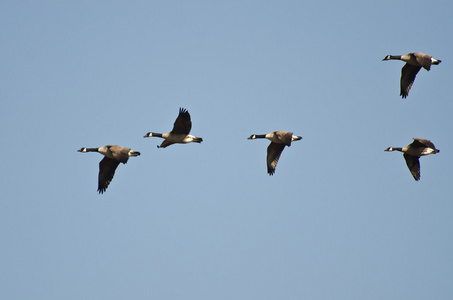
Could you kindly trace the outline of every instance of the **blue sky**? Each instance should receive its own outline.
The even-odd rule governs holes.
[[[418,2],[408,7],[406,1],[324,1],[76,1],[5,1],[0,4],[1,67],[0,75],[2,158],[0,224],[1,237],[0,298],[5,299],[447,299],[453,298],[452,181],[448,171],[452,164],[453,103],[449,92],[453,26],[451,1]],[[113,143],[140,151],[142,156],[131,158],[127,165],[120,165],[105,195],[96,193],[100,154],[75,152],[82,147],[97,147]],[[399,81],[402,61],[380,61],[386,56],[418,51],[430,54],[443,62],[419,73],[407,99],[399,97]],[[193,120],[192,134],[204,138],[203,144],[173,145],[165,149],[155,148],[163,140],[143,137],[145,133],[170,131],[180,106],[188,109]],[[415,137],[431,139],[441,153],[421,158],[421,180],[415,183],[400,153],[383,152],[389,146],[406,146]],[[304,138],[283,151],[274,176],[266,175],[266,140],[246,140],[250,134],[261,134],[284,129]]]

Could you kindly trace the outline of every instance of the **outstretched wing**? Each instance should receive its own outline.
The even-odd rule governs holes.
[[[401,75],[400,86],[401,84],[400,95],[402,98],[406,98],[408,95],[417,74],[421,68],[420,66],[414,66],[408,63],[406,63],[402,69]]]
[[[167,140],[164,140],[158,148],[166,148],[166,147],[171,145],[175,143]]]
[[[110,183],[114,176],[116,168],[117,168],[120,162],[121,161],[114,160],[107,157],[104,157],[99,164],[99,171],[98,188],[98,192],[101,194],[105,192]]]
[[[278,144],[271,142],[267,149],[267,162],[268,174],[272,176],[275,172],[276,167],[279,160],[280,156],[286,145],[284,144]]]
[[[424,68],[428,71],[429,71],[432,63],[432,56],[430,55],[418,52],[419,53],[413,53],[416,55],[414,55],[417,62]]]
[[[275,132],[279,140],[284,144],[288,146],[290,146],[291,145],[293,133],[292,132],[282,131],[280,130]]]
[[[116,145],[112,146],[109,147],[109,148],[114,159],[118,160],[118,161],[126,164],[129,158],[129,153],[131,149],[129,148],[124,147]]]
[[[432,149],[436,149],[434,145],[430,140],[419,138],[414,138],[413,137],[414,141],[412,144],[413,146],[420,147],[428,147]]]
[[[174,126],[171,132],[171,133],[176,134],[189,134],[192,126],[191,120],[189,112],[185,109],[184,108],[180,108],[178,117],[174,123]]]
[[[420,180],[420,170],[419,157],[414,156],[404,153],[403,155],[405,159],[407,165],[411,173],[416,181]]]

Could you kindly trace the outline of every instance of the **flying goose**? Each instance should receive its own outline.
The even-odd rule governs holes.
[[[404,153],[403,155],[405,159],[407,165],[411,173],[416,181],[420,180],[420,166],[419,159],[421,156],[438,153],[441,150],[436,149],[434,145],[430,140],[418,138],[412,138],[415,140],[407,146],[402,148],[400,147],[389,147],[383,151],[399,151]]]
[[[401,86],[400,95],[403,99],[407,97],[417,74],[422,67],[429,71],[432,64],[433,65],[438,65],[442,61],[433,58],[429,55],[420,52],[410,53],[404,55],[397,55],[399,56],[387,55],[382,61],[391,60],[401,60],[407,63],[402,68],[400,84]]]
[[[117,145],[107,145],[102,147],[96,148],[82,148],[77,151],[80,152],[98,152],[104,155],[104,157],[99,164],[98,192],[101,194],[105,192],[108,186],[113,178],[115,171],[118,166],[120,162],[126,164],[130,156],[139,156],[141,152],[133,151],[129,148],[122,147]]]
[[[158,133],[149,132],[143,137],[159,137],[165,139],[160,146],[156,146],[159,148],[164,148],[171,145],[175,143],[186,143],[195,142],[200,143],[204,140],[202,138],[196,137],[189,134],[192,126],[190,115],[188,111],[183,108],[179,108],[179,114],[174,124],[172,131],[167,133],[162,133],[164,134]]]
[[[279,159],[282,152],[286,146],[291,146],[291,142],[294,141],[301,140],[303,137],[293,135],[293,132],[281,131],[274,131],[264,135],[259,135],[253,134],[247,139],[256,139],[261,138],[261,139],[265,138],[271,141],[271,142],[267,149],[267,166],[269,175],[273,175]]]

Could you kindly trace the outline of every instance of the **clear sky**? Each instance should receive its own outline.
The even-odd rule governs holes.
[[[453,184],[449,172],[453,164],[453,103],[450,91],[453,47],[453,1],[446,1],[353,1],[2,1],[0,5],[0,95],[1,155],[2,159],[0,214],[0,299],[237,299],[453,299]],[[142,153],[119,167],[105,194],[96,193],[100,153],[77,153],[80,147],[98,147],[109,144],[129,147]],[[407,99],[398,96],[402,61],[381,61],[385,56],[421,51],[443,61],[428,72],[421,69]],[[203,143],[156,148],[163,140],[143,137],[147,132],[169,132],[181,106],[188,109],[193,120],[192,134],[204,138]],[[263,134],[276,130],[288,130],[304,138],[284,150],[274,176],[266,174],[266,140],[246,140],[252,134]],[[421,181],[414,181],[400,152],[384,152],[385,147],[405,147],[415,137],[430,139],[441,152],[421,158]]]

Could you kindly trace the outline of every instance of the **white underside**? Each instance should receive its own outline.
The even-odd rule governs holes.
[[[269,133],[268,135],[267,133],[265,137],[269,140],[275,143],[279,144],[283,143],[278,139],[278,136],[273,133]],[[292,135],[292,141],[299,140],[300,138],[298,136]]]
[[[162,138],[163,137],[166,140],[170,142],[177,143],[188,143],[193,142],[194,139],[196,139],[196,137],[191,135],[173,135],[167,134],[169,135],[163,134]]]
[[[425,149],[424,149],[421,155],[427,155],[435,153],[435,150],[431,148],[427,148]]]

